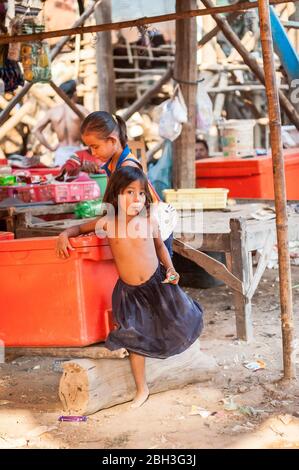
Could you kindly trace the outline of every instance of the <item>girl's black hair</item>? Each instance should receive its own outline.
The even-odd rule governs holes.
[[[90,114],[86,117],[82,123],[81,128],[81,134],[88,133],[92,133],[99,134],[100,138],[105,138],[109,137],[112,132],[116,131],[120,141],[121,145],[123,148],[126,146],[128,138],[127,137],[127,130],[125,121],[121,117],[117,115],[111,115],[110,113],[103,111],[97,111]]]
[[[150,205],[153,201],[149,188],[148,181],[146,176],[142,170],[136,167],[127,166],[119,169],[114,172],[109,179],[108,183],[103,199],[103,203],[108,203],[113,205],[116,215],[118,212],[118,197],[124,190],[127,187],[133,182],[137,180],[143,184],[146,198],[145,202],[145,206],[148,211]]]

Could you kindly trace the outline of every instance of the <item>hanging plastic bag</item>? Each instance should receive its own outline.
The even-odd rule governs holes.
[[[163,104],[162,111],[160,118],[159,127],[159,133],[161,137],[168,140],[173,141],[180,135],[182,128],[182,123],[186,123],[188,119],[187,108],[182,94],[178,85],[174,94],[174,96],[170,99],[166,100]]]
[[[162,156],[155,165],[151,165],[148,170],[148,178],[162,200],[163,197],[163,190],[172,187],[172,144],[168,139],[164,143]],[[160,201],[154,205],[155,215],[158,221],[162,239],[163,241],[167,240],[174,230],[178,221],[178,214],[171,204]]]
[[[208,132],[208,131],[211,126],[213,122],[213,107],[212,102],[203,84],[200,81],[197,86],[196,105],[197,110],[196,117],[196,121],[197,121],[196,125],[197,129],[204,132]]]
[[[173,163],[172,144],[169,140],[165,140],[163,145],[163,149],[161,157],[155,163],[151,163],[148,169],[148,177],[150,181],[154,187],[160,198],[163,199],[163,190],[168,189],[172,187],[172,173]]]
[[[162,240],[164,241],[167,240],[174,231],[179,219],[178,218],[178,214],[175,208],[171,204],[164,202],[160,201],[155,205],[154,212],[157,219]]]

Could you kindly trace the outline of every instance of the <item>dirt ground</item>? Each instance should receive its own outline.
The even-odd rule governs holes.
[[[61,373],[54,359],[22,357],[0,365],[0,448],[39,448],[130,449],[256,448],[299,448],[299,387],[297,382],[287,387],[276,382],[282,375],[282,350],[278,293],[279,289],[277,270],[267,270],[253,299],[253,322],[255,339],[249,344],[236,339],[232,292],[225,286],[205,290],[197,289],[186,289],[191,296],[200,301],[205,310],[205,328],[201,338],[201,348],[207,354],[215,357],[219,365],[219,373],[207,382],[190,385],[180,389],[152,395],[141,409],[131,410],[128,404],[119,405],[99,412],[89,417],[87,422],[72,423],[58,422],[59,415],[63,413],[57,392]],[[292,267],[295,325],[298,338],[299,284],[299,267]],[[245,368],[244,361],[263,360],[266,364],[266,368],[254,372]]]

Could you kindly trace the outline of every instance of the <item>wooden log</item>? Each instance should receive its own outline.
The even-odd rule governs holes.
[[[103,409],[132,400],[135,394],[135,385],[131,371],[129,359],[125,358],[121,360],[113,359],[95,361],[84,359],[63,363],[63,374],[60,381],[59,390],[59,396],[65,411],[85,415],[91,414]],[[191,383],[205,381],[209,379],[216,373],[218,368],[214,359],[201,352],[199,341],[195,341],[193,345],[182,353],[163,360],[150,358],[146,358],[146,376],[151,394],[181,387]]]
[[[106,348],[102,346],[96,345],[84,347],[23,347],[7,347],[5,352],[16,357],[25,356],[30,356],[57,357],[71,359],[71,358],[108,359],[120,359],[124,358],[128,356],[128,352],[123,348],[113,351],[111,351]]]

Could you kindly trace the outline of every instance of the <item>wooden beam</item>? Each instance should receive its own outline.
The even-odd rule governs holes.
[[[51,80],[49,83],[54,90],[68,106],[72,109],[74,113],[76,113],[79,118],[83,120],[85,117],[85,116],[72,100],[70,99],[66,93]]]
[[[228,93],[238,91],[243,91],[247,92],[254,91],[261,91],[265,90],[265,85],[256,85],[252,84],[248,85],[244,84],[240,84],[238,85],[234,85],[211,87],[207,87],[206,89],[208,93]],[[280,85],[279,89],[289,90],[289,86],[286,84]]]
[[[220,30],[221,29],[217,26],[215,26],[212,30],[207,33],[198,41],[197,46],[199,48],[203,47],[206,43],[210,41]],[[227,17],[227,20],[230,24],[238,18],[242,12],[239,11],[237,12],[230,13]]]
[[[0,115],[0,128],[3,124],[8,118],[10,114],[13,109],[21,100],[27,93],[33,85],[33,82],[28,82],[30,83],[26,83],[26,84],[18,94],[11,100],[7,106],[2,112]]]
[[[295,29],[299,29],[299,21],[282,21],[283,26],[286,28]]]
[[[196,129],[196,104],[197,82],[196,52],[197,40],[197,27],[195,18],[190,18],[176,21],[176,51],[174,73],[175,79],[178,83],[181,89],[186,104],[188,115],[188,122],[183,125],[181,134],[174,142],[173,147],[174,151],[173,166],[173,183],[175,189],[182,188],[195,188],[195,151]],[[186,0],[183,2],[180,0],[176,0],[176,11],[178,14],[187,9],[191,9],[196,8],[196,0]]]
[[[238,37],[232,29],[229,24],[221,15],[217,14],[213,14],[213,17],[216,22],[224,35],[237,50],[245,62],[261,82],[261,83],[265,84],[265,77],[264,72],[257,62],[255,58],[251,57],[247,50],[243,45]],[[279,91],[279,97],[281,105],[286,113],[291,122],[299,129],[299,114],[282,91]],[[202,0],[202,3],[208,8],[212,6],[213,4],[211,0]]]
[[[277,239],[279,268],[281,317],[283,349],[284,379],[294,379],[296,376],[296,356],[294,340],[294,329],[291,274],[288,241],[288,221],[286,191],[285,173],[281,131],[281,119],[274,63],[274,53],[271,32],[271,26],[268,0],[258,0],[259,11],[261,38],[264,66],[269,115],[270,136],[272,155],[276,217]]]
[[[96,58],[98,82],[99,104],[99,109],[110,113],[114,113],[116,109],[115,79],[115,75],[113,65],[113,52],[111,36],[111,31],[97,33],[96,50]],[[95,14],[96,24],[100,25],[111,22],[111,0],[104,0],[95,8]]]
[[[222,281],[232,289],[237,292],[243,294],[243,285],[241,281],[227,269],[225,265],[204,253],[194,248],[190,245],[177,239],[174,239],[173,244],[173,250],[178,254],[196,263],[196,264],[204,269],[211,275]]]
[[[204,16],[217,13],[228,13],[238,11],[246,11],[257,7],[259,3],[247,1],[241,4],[226,5],[224,6],[201,9],[196,9],[177,13],[141,18],[134,20],[97,25],[74,27],[68,29],[49,31],[40,33],[17,35],[13,36],[5,35],[0,35],[0,44],[7,44],[13,42],[22,42],[42,40],[49,38],[62,37],[60,36],[91,33],[103,31],[117,30],[139,26],[143,26],[155,23],[158,23],[175,20],[193,18],[199,16]],[[275,5],[283,3],[293,3],[293,0],[270,0],[270,5]]]
[[[228,81],[228,73],[226,72],[220,72],[219,77],[219,82],[218,87],[219,87],[221,91],[217,94],[214,104],[214,118],[216,123],[218,121],[217,120],[221,118],[222,112],[224,106],[225,100],[225,95],[222,90],[227,87]],[[209,90],[206,91],[209,92]]]
[[[29,126],[35,126],[36,124],[36,120],[32,116],[26,115],[21,118],[21,122]],[[8,105],[9,103],[1,94],[0,97],[0,107],[1,109],[5,109]],[[16,114],[17,110],[16,109],[12,109],[10,113],[10,115],[12,115]]]

